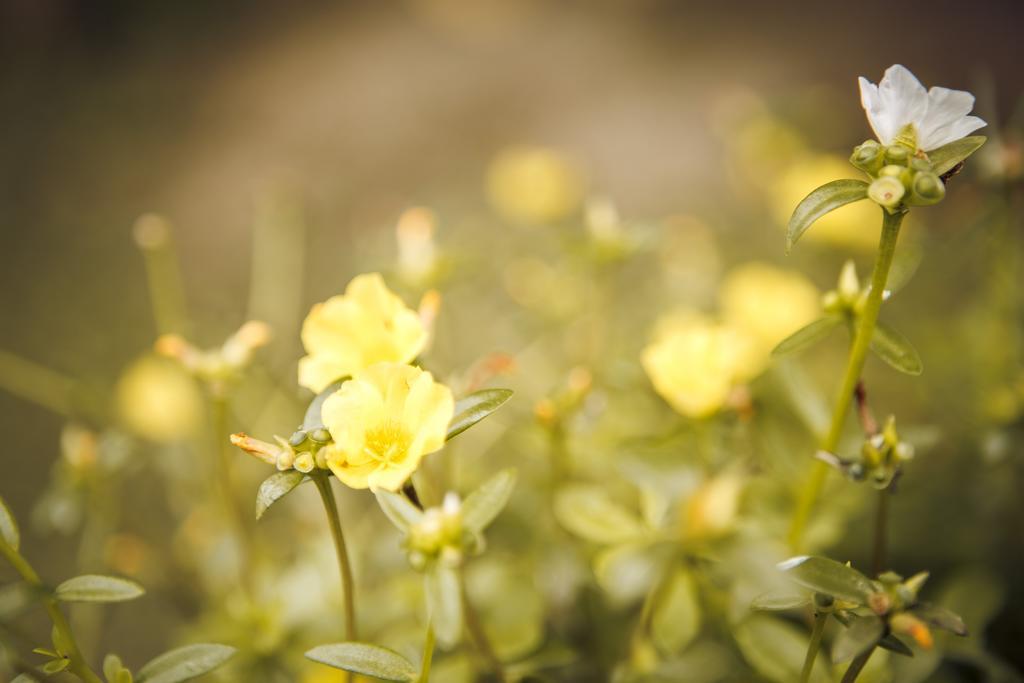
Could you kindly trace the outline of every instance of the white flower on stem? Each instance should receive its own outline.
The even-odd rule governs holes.
[[[964,137],[987,124],[982,119],[969,115],[976,99],[969,92],[936,87],[927,90],[907,68],[897,64],[888,68],[879,84],[875,85],[862,76],[859,80],[861,100],[871,126],[880,142],[889,145],[900,142],[927,152]]]

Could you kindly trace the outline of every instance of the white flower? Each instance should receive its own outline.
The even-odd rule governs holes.
[[[975,99],[969,92],[936,87],[927,90],[909,70],[898,64],[888,68],[877,86],[861,76],[859,80],[862,103],[872,128],[881,143],[890,145],[897,141],[910,142],[919,149],[927,152],[964,137],[987,124],[982,119],[968,115],[973,107]]]

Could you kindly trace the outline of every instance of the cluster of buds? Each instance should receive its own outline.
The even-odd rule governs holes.
[[[281,471],[295,470],[304,474],[311,472],[315,468],[328,470],[326,447],[333,442],[330,432],[325,427],[307,431],[300,427],[287,440],[275,435],[275,443],[270,443],[251,437],[244,433],[237,433],[230,436],[231,443],[244,451]]]
[[[410,563],[416,570],[424,570],[430,563],[439,562],[444,566],[452,568],[460,566],[467,553],[474,554],[482,549],[480,536],[472,533],[463,525],[462,504],[458,494],[450,492],[445,495],[441,506],[428,508],[424,511],[421,519],[409,527],[405,543]]]
[[[894,416],[889,416],[882,430],[867,437],[863,444],[858,458],[846,459],[825,451],[818,451],[816,457],[837,469],[850,479],[857,482],[868,481],[875,487],[881,490],[888,489],[901,474],[903,463],[912,459],[914,455],[913,445],[901,440],[896,430]]]
[[[938,203],[945,197],[945,184],[943,178],[936,173],[926,154],[897,140],[892,145],[883,145],[874,140],[868,140],[855,148],[850,158],[852,164],[873,178],[867,193],[869,197],[890,212],[896,212],[904,206],[920,206]]]
[[[263,321],[247,321],[219,347],[212,349],[199,349],[178,334],[165,334],[157,339],[154,348],[159,355],[176,360],[191,374],[204,383],[217,393],[221,393],[227,384],[237,379],[245,368],[251,363],[256,350],[269,343],[271,336],[270,326]]]
[[[928,572],[920,572],[906,580],[900,575],[891,571],[879,575],[878,580],[882,590],[871,595],[868,606],[877,615],[886,619],[889,631],[894,634],[908,636],[924,649],[931,649],[934,639],[930,625],[939,627],[961,636],[966,635],[966,629],[961,619],[954,614],[936,606],[919,602],[918,595],[929,576]]]

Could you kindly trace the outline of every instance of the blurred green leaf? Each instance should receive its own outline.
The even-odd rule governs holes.
[[[15,677],[10,683],[39,683],[39,679],[30,675],[26,673],[22,673]]]
[[[805,607],[811,604],[811,599],[810,595],[783,591],[773,591],[759,596],[752,601],[751,608],[755,610],[772,611],[783,611],[797,609]]]
[[[255,513],[256,519],[260,519],[269,507],[293,490],[306,479],[306,475],[295,470],[290,470],[281,472],[275,472],[262,482],[257,493]]]
[[[787,253],[791,249],[811,225],[820,218],[830,212],[847,204],[867,198],[868,185],[865,181],[850,179],[843,179],[827,183],[814,190],[798,204],[789,222],[787,229]]]
[[[941,606],[935,605],[928,603],[918,603],[911,611],[918,617],[924,621],[934,626],[951,632],[959,636],[968,636],[968,630],[962,618],[955,613]]]
[[[465,526],[476,533],[481,533],[489,526],[505,507],[511,495],[516,483],[516,469],[508,468],[501,471],[486,481],[469,495],[462,504],[462,519]]]
[[[64,602],[118,602],[138,598],[146,592],[139,584],[129,580],[116,577],[100,575],[82,575],[63,582],[55,589],[55,597]]]
[[[409,683],[417,679],[418,673],[416,667],[400,654],[389,649],[370,644],[350,642],[317,646],[305,653],[306,658],[338,669],[375,677],[382,680],[401,683]]]
[[[690,573],[682,568],[673,571],[663,588],[658,592],[651,616],[650,630],[653,642],[664,654],[678,654],[690,643],[700,630],[701,610],[695,583]]]
[[[662,562],[647,543],[625,544],[605,549],[598,553],[594,561],[594,573],[599,584],[616,603],[623,603],[639,599],[648,594],[661,568]]]
[[[138,672],[137,683],[177,683],[195,678],[216,669],[233,656],[237,650],[232,647],[219,644],[193,644],[169,651],[155,658],[143,666]]]
[[[494,412],[512,396],[513,392],[507,389],[485,389],[473,393],[458,400],[455,405],[453,418],[448,429],[446,440],[449,440],[462,433]]]
[[[0,496],[0,537],[15,550],[18,550],[20,545],[20,533],[15,518],[3,498]]]
[[[842,317],[835,315],[827,315],[803,327],[784,339],[772,350],[771,355],[776,358],[801,352],[826,338],[842,321]]]
[[[53,675],[66,669],[70,664],[70,660],[61,656],[60,658],[51,660],[43,665],[41,669],[46,675]]]
[[[133,678],[130,671],[124,666],[122,661],[118,655],[114,654],[109,654],[104,658],[103,665],[103,672],[105,677],[109,683],[132,683]]]
[[[922,363],[917,351],[904,336],[892,328],[879,321],[876,326],[870,345],[872,351],[893,368],[899,371],[912,376],[920,375],[923,369]]]
[[[382,489],[373,492],[382,511],[399,530],[407,532],[411,526],[421,521],[424,513],[402,494],[388,491]]]
[[[638,516],[612,500],[604,488],[596,485],[584,484],[571,484],[561,489],[556,495],[554,503],[554,513],[556,518],[567,530],[588,541],[606,544],[616,544],[637,540],[646,534],[646,529]]]
[[[881,638],[878,642],[879,647],[907,657],[914,657],[914,652],[904,642],[894,635],[890,633]]]
[[[315,396],[307,408],[302,425],[303,430],[309,432],[318,429],[325,428],[323,422],[321,413],[323,404],[327,398],[337,392],[349,377],[345,377],[336,381]]]
[[[882,636],[884,631],[884,624],[877,616],[867,616],[853,619],[847,628],[843,629],[835,639],[832,649],[832,658],[834,663],[839,664],[850,660],[876,644]]]
[[[463,626],[460,582],[457,569],[434,563],[424,576],[424,584],[429,616],[434,627],[438,642],[446,649],[453,647],[461,638]]]
[[[776,618],[764,615],[754,615],[735,627],[734,636],[743,656],[753,669],[765,678],[776,683],[792,683],[799,679],[809,640],[809,634],[805,634],[789,624]],[[811,682],[816,683],[830,683],[829,668],[823,657],[818,657],[811,672]]]
[[[961,138],[929,152],[928,157],[936,174],[941,176],[949,171],[972,154],[986,142],[986,136],[977,135]]]
[[[872,581],[856,570],[846,565],[824,557],[798,556],[779,564],[779,568],[798,584],[814,591],[859,604],[866,604],[869,596],[876,591]]]

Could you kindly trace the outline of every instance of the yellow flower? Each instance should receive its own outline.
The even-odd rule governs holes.
[[[145,356],[130,365],[118,381],[116,392],[117,412],[123,424],[134,433],[157,442],[168,442],[185,439],[196,433],[203,420],[203,398],[195,382],[177,363],[160,357]]]
[[[656,390],[677,412],[692,418],[707,417],[722,408],[727,402],[733,389],[757,375],[763,369],[764,363],[757,351],[757,343],[741,330],[713,321],[698,313],[686,312],[667,316],[659,322],[652,343],[642,351],[642,364]]]
[[[584,182],[582,176],[573,164],[553,150],[544,147],[524,146],[504,149],[492,162],[488,171],[487,188],[491,202],[500,213],[512,220],[525,223],[538,224],[552,223],[566,218],[579,209],[584,193]]]
[[[326,463],[340,481],[353,488],[376,488],[397,491],[417,468],[423,456],[442,448],[454,410],[454,401],[449,388],[434,381],[430,373],[409,365],[384,362],[359,371],[323,403],[322,418],[334,441],[326,449]]]
[[[413,360],[423,349],[427,341],[427,333],[417,313],[405,305],[400,298],[389,290],[378,272],[356,276],[348,285],[344,295],[336,296],[314,306],[304,322],[301,336],[307,355],[299,361],[299,384],[319,393],[337,379],[351,375],[375,363],[387,361],[405,363]]]
[[[720,292],[720,303],[723,319],[730,325],[745,331],[757,341],[767,363],[767,356],[775,345],[800,328],[818,318],[821,312],[821,295],[811,282],[798,273],[780,269],[765,263],[752,262],[730,270],[723,283]]]
[[[681,511],[684,537],[692,539],[717,537],[729,531],[736,522],[744,482],[737,474],[729,473],[720,475],[704,483],[693,494]]]

